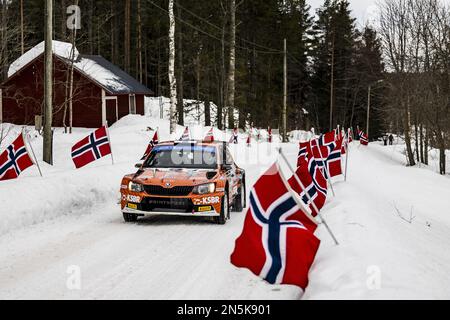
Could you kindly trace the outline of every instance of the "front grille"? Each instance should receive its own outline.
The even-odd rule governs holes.
[[[170,188],[165,188],[161,186],[151,185],[144,185],[144,189],[146,193],[150,195],[163,196],[186,196],[190,194],[193,190],[194,186],[177,186]]]
[[[164,198],[150,197],[144,199],[140,206],[141,210],[148,211],[152,211],[156,209],[164,209],[175,210],[183,212],[192,212],[194,206],[190,199],[170,198]]]

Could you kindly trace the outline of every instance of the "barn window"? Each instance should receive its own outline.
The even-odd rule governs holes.
[[[129,97],[129,110],[130,114],[136,114],[136,101],[134,93],[133,95],[132,93]]]

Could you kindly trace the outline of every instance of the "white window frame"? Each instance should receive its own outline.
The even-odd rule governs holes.
[[[117,96],[106,96],[105,99],[106,101],[110,100],[114,100],[115,102],[115,115],[116,121],[120,120],[118,118],[118,100]]]
[[[137,114],[136,98],[135,94],[130,94],[129,97],[129,114]],[[132,106],[132,102],[133,100],[134,111],[133,113]]]

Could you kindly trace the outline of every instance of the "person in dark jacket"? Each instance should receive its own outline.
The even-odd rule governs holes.
[[[391,134],[389,136],[389,145],[393,145],[394,136]]]
[[[383,138],[384,146],[387,146],[388,138],[388,136],[387,135],[383,135],[382,140]]]

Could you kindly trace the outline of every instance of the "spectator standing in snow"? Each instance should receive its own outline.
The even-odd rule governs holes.
[[[384,146],[387,146],[388,136],[387,135],[383,135],[383,138]]]
[[[393,142],[394,138],[392,134],[390,134],[389,137],[389,145],[393,145]]]

